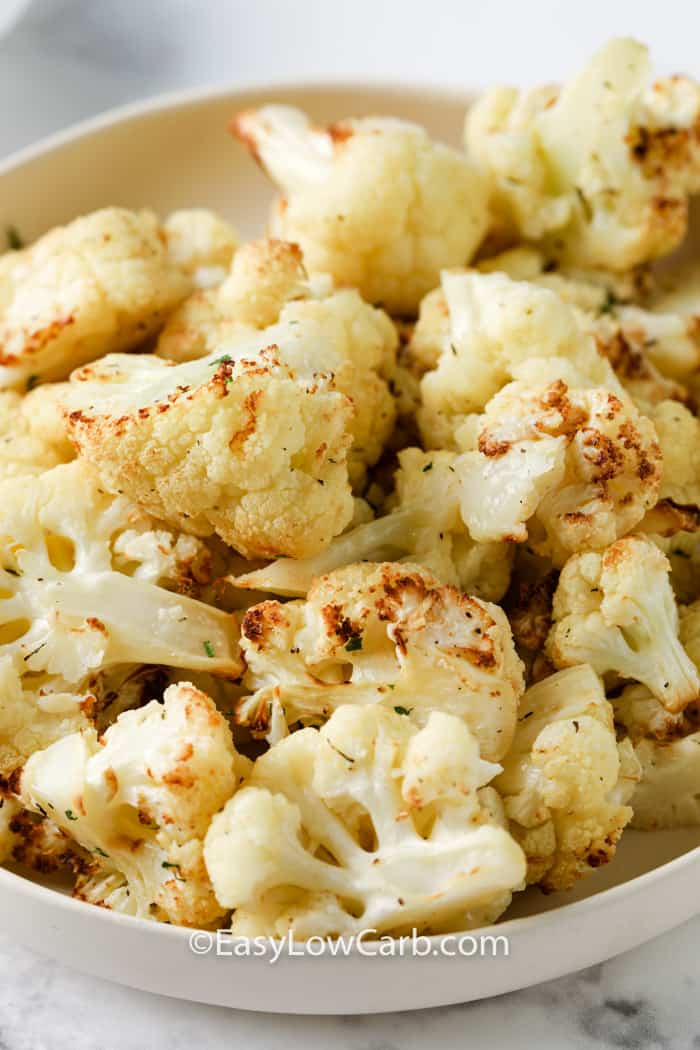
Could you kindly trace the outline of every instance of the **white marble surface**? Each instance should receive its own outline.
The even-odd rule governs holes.
[[[550,0],[491,0],[490,5],[453,0],[432,0],[431,4],[406,0],[298,0],[297,4],[277,0],[68,0],[35,0],[29,13],[0,45],[0,155],[94,112],[144,95],[200,83],[361,76],[473,84],[489,79],[532,80],[560,75],[606,35],[628,31],[652,42],[661,68],[682,67],[700,75],[696,44],[699,16],[687,0],[616,0],[588,0],[584,8]],[[244,1046],[253,1050],[336,1048],[340,1050],[446,1050],[467,1045],[484,1050],[623,1048],[627,1050],[689,1050],[700,1047],[700,964],[696,947],[700,918],[646,946],[578,975],[488,1002],[413,1014],[363,1018],[290,1018],[238,1013],[160,998],[99,982],[45,960],[0,937],[0,1050],[171,1050]]]

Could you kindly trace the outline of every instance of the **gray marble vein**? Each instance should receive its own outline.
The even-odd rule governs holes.
[[[0,155],[100,110],[153,93],[207,82],[266,81],[289,77],[358,76],[410,78],[460,84],[497,79],[530,80],[561,75],[604,36],[632,28],[639,36],[653,41],[660,67],[685,66],[698,73],[691,6],[681,0],[665,0],[664,6],[642,0],[588,0],[585,20],[560,14],[570,6],[537,0],[547,36],[532,35],[532,6],[502,0],[485,5],[439,0],[429,6],[433,47],[424,47],[427,5],[409,0],[357,0],[351,5],[334,0],[142,0],[35,0],[30,12],[0,45]],[[161,998],[97,981],[45,960],[0,936],[0,1050],[190,1050],[194,1046],[297,1050],[417,1050],[474,1047],[480,1050],[593,1050],[689,1050],[700,1047],[700,973],[696,937],[700,938],[700,917],[648,945],[582,973],[491,1001],[419,1013],[362,1018],[291,1018],[239,1013]],[[505,39],[501,30],[505,16],[512,30]],[[461,18],[465,25],[463,36],[453,30]],[[472,44],[465,64],[465,40]]]

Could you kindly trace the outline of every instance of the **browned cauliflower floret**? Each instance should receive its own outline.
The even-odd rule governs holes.
[[[300,245],[311,271],[330,273],[339,284],[357,287],[368,302],[381,303],[392,313],[409,314],[416,311],[421,297],[437,284],[441,268],[466,264],[478,246],[488,225],[487,190],[483,174],[468,158],[443,145],[433,143],[421,127],[394,119],[370,118],[343,121],[325,129],[314,127],[302,112],[287,106],[270,106],[238,114],[231,128],[284,194],[274,209],[270,232]]]
[[[65,227],[53,229],[26,250],[7,254],[0,269],[0,387],[25,387],[41,380],[65,378],[74,368],[105,353],[133,349],[158,331],[170,311],[191,291],[192,281],[169,257],[157,219],[151,212],[134,212],[111,207],[80,218]]]
[[[662,741],[676,738],[688,731],[689,720],[686,711],[674,712],[668,711],[646,686],[636,683],[628,685],[611,697],[616,723],[633,742],[646,738]]]
[[[632,529],[656,501],[661,475],[661,455],[652,423],[639,414],[632,403],[605,389],[570,389],[561,379],[542,389],[520,382],[511,383],[492,399],[484,412],[462,431],[469,449],[454,464],[461,483],[462,516],[473,537],[482,541],[508,538],[528,542],[535,551],[562,565],[571,552],[604,547]]]
[[[275,326],[315,325],[333,350],[324,364],[332,370],[336,388],[351,399],[354,411],[352,426],[353,444],[349,458],[350,477],[355,486],[364,483],[366,468],[378,460],[391,433],[396,413],[387,381],[394,373],[397,338],[394,326],[385,313],[366,304],[355,290],[335,290],[329,277],[307,278],[299,246],[274,240],[263,240],[245,245],[236,253],[230,275],[218,288],[193,295],[173,315],[160,336],[157,354],[174,361],[191,360],[213,352]]]
[[[592,337],[599,352],[607,358],[621,384],[639,403],[652,404],[667,398],[687,401],[689,393],[679,380],[687,378],[700,365],[700,341],[695,321],[684,318],[672,310],[643,309],[634,303],[640,299],[647,300],[650,294],[645,285],[638,287],[641,277],[604,272],[562,270],[543,254],[532,248],[520,247],[491,258],[478,266],[484,273],[506,273],[513,281],[527,281],[549,290],[575,310],[580,326]],[[416,336],[421,347],[429,343],[427,317],[419,322]],[[431,296],[436,299],[430,311],[440,309],[437,290],[424,300],[426,307]]]
[[[203,841],[213,815],[228,801],[248,767],[246,761],[236,754],[228,724],[211,699],[185,681],[166,690],[163,703],[154,700],[140,710],[125,712],[99,740],[94,729],[72,734],[32,756],[23,769],[19,797],[28,808],[48,815],[91,859],[78,878],[74,893],[83,899],[132,915],[193,926],[208,925],[221,918],[226,910],[215,899],[203,859]]]
[[[503,799],[511,830],[528,858],[528,882],[537,882],[547,891],[566,889],[614,856],[618,841],[633,812],[628,803],[640,774],[629,740],[617,745],[611,708],[595,673],[585,664],[546,678],[527,691],[520,702],[518,726],[512,747],[503,761],[503,773],[493,782]]]
[[[549,85],[524,92],[497,86],[478,99],[467,115],[466,144],[474,156],[483,163],[492,177],[492,204],[502,235],[541,242],[551,254],[579,266],[623,271],[674,250],[686,232],[689,195],[700,190],[700,87],[686,77],[665,78],[650,84],[650,63],[647,48],[629,39],[614,39],[601,48],[579,74],[560,89]]]
[[[548,655],[557,668],[588,662],[600,676],[615,672],[621,678],[644,684],[669,713],[676,714],[698,699],[700,692],[700,676],[679,638],[679,615],[670,582],[668,561],[656,545],[645,537],[630,536],[616,542],[603,553],[577,554],[568,561],[561,574],[553,605],[554,624],[548,642]]]
[[[217,534],[247,557],[306,556],[318,552],[350,521],[353,506],[346,461],[353,408],[347,398],[337,391],[322,361],[332,362],[333,348],[318,325],[278,326],[222,353],[174,366],[153,355],[112,355],[74,374],[65,400],[70,435],[80,453],[95,465],[107,490],[126,493],[152,514],[195,535]]]
[[[238,708],[238,720],[275,738],[297,721],[321,723],[341,704],[383,704],[423,725],[430,711],[436,709],[462,717],[478,739],[483,757],[497,761],[507,750],[514,730],[516,705],[523,688],[522,666],[515,652],[507,620],[499,607],[465,595],[453,587],[440,585],[430,573],[415,566],[386,563],[350,565],[317,580],[305,601],[265,602],[246,611],[242,628],[242,646],[247,666],[244,683],[253,693]]]
[[[455,448],[457,429],[468,414],[480,411],[502,387],[532,365],[533,359],[543,363],[551,379],[577,380],[584,385],[600,386],[622,394],[622,390],[608,362],[601,356],[591,335],[586,332],[578,311],[551,290],[527,282],[513,281],[503,273],[443,272],[440,291],[428,296],[421,308],[421,314],[408,350],[409,360],[423,374],[420,387],[422,402],[417,415],[423,439],[429,448]],[[438,295],[445,297],[443,307]]]
[[[248,329],[263,329],[278,322],[284,306],[291,301],[311,298],[312,290],[303,263],[303,256],[297,244],[271,239],[246,243],[237,251],[223,281],[217,287],[197,291],[173,312],[159,336],[156,352],[165,359],[180,362],[204,356]],[[330,282],[321,280],[320,292],[331,293]]]

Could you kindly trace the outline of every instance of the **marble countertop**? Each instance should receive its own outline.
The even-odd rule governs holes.
[[[355,0],[351,6],[336,0],[256,0],[137,0],[35,0],[29,12],[0,45],[0,154],[5,154],[77,119],[140,96],[201,83],[366,76],[466,84],[505,78],[524,81],[560,75],[608,34],[630,31],[651,42],[660,68],[685,67],[697,74],[696,33],[688,31],[689,5],[682,0],[666,0],[662,12],[653,0],[588,0],[586,20],[555,0],[535,0],[526,6],[511,0],[492,0],[489,5],[442,0],[430,5],[434,47],[425,48],[425,5],[415,0]],[[485,1050],[622,1048],[626,1050],[689,1050],[700,1047],[700,968],[695,938],[700,938],[700,917],[638,950],[573,976],[487,1002],[412,1014],[359,1018],[291,1018],[232,1012],[158,997],[103,983],[41,958],[0,937],[0,1050],[171,1050],[244,1046],[254,1050],[336,1048],[340,1050],[416,1050],[470,1046]],[[462,34],[453,31],[456,18],[466,25]],[[501,28],[506,17],[511,30],[505,40]],[[546,23],[546,33],[531,31]]]

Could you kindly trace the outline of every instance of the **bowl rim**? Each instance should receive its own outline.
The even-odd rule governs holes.
[[[592,911],[615,905],[618,898],[643,892],[656,882],[674,875],[685,868],[700,863],[700,845],[651,870],[580,900],[559,906],[537,914],[508,919],[473,929],[440,934],[426,935],[432,944],[438,945],[456,936],[495,937],[502,936],[514,938],[535,926],[541,928],[558,924],[570,916],[577,919]],[[85,916],[90,910],[96,919],[122,926],[127,923],[129,929],[155,932],[159,935],[182,941],[191,937],[199,928],[157,922],[144,918],[124,914],[77,899],[11,869],[0,867],[0,892],[7,890],[18,892],[36,900],[42,900]],[[357,947],[353,945],[351,954],[359,954]],[[266,945],[265,955],[272,950]],[[215,936],[217,931],[206,931]],[[249,939],[240,935],[239,940]],[[303,949],[303,942],[299,942],[299,947]]]
[[[114,106],[44,136],[36,141],[21,147],[0,159],[0,177],[10,174],[14,169],[41,156],[122,123],[167,112],[225,101],[229,97],[286,92],[297,90],[301,93],[312,93],[330,89],[336,91],[379,92],[423,98],[427,95],[467,106],[479,89],[474,87],[435,83],[413,83],[397,78],[382,78],[322,77],[300,80],[291,77],[272,80],[258,80],[254,78],[213,85],[203,85],[191,88],[168,90]]]
[[[353,78],[325,76],[301,81],[292,77],[269,81],[253,79],[161,92],[111,108],[61,129],[9,154],[0,161],[0,178],[31,162],[117,125],[182,109],[206,105],[253,94],[271,94],[293,90],[309,94],[331,89],[335,91],[381,92],[425,99],[426,96],[467,105],[478,89],[473,87],[435,83],[412,83],[396,78]],[[433,944],[440,944],[447,937],[475,935],[479,937],[516,936],[536,925],[541,928],[559,923],[567,916],[578,917],[615,903],[619,897],[643,892],[654,883],[673,875],[691,865],[700,863],[700,844],[650,870],[578,901],[567,903],[537,914],[508,919],[469,931],[459,931],[455,934],[426,935]],[[17,892],[37,901],[46,902],[84,916],[91,911],[95,919],[134,930],[149,931],[179,941],[189,938],[197,928],[172,925],[120,913],[76,899],[17,871],[0,866],[0,891]],[[359,954],[354,945],[351,953]]]

